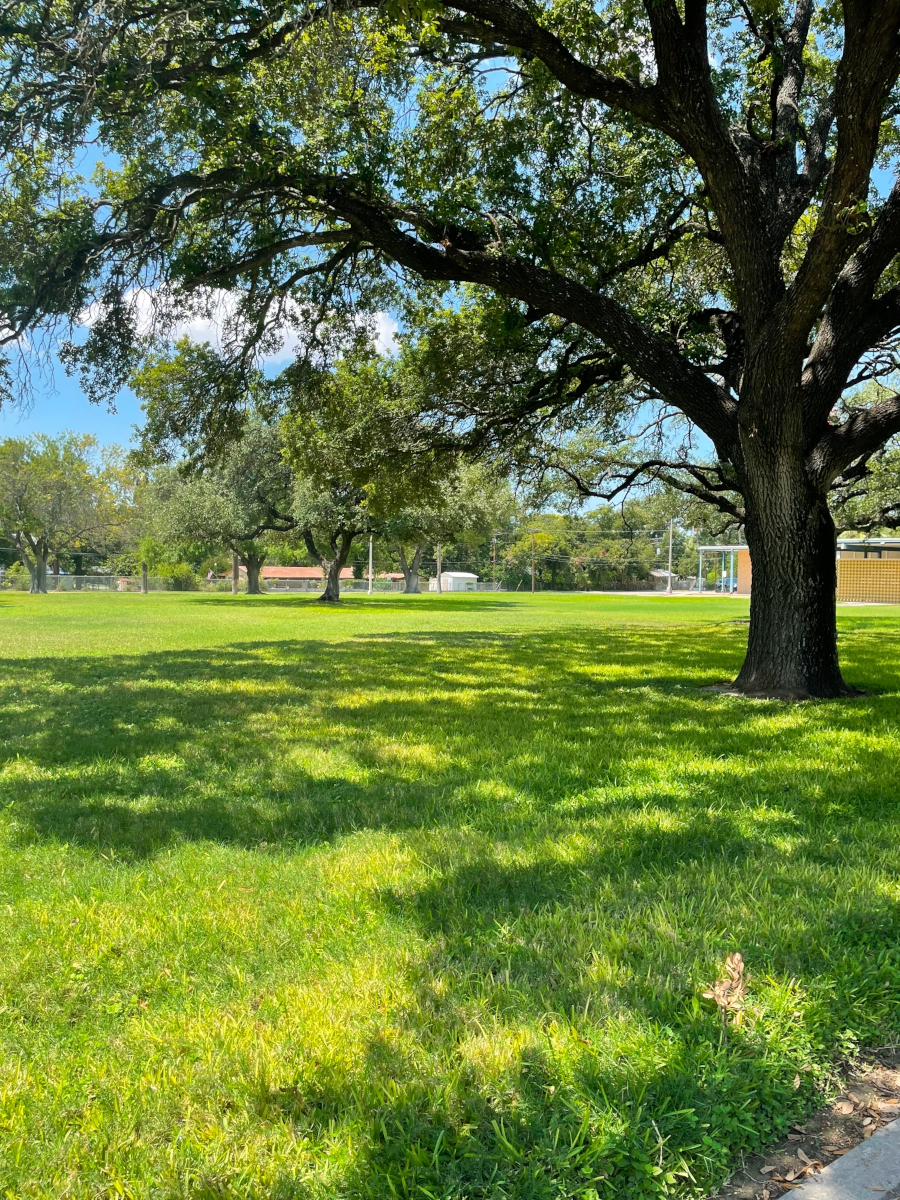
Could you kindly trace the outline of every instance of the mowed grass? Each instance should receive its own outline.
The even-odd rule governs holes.
[[[847,679],[871,692],[856,700],[796,706],[738,700],[700,689],[736,673],[746,637],[746,602],[725,598],[547,596],[355,597],[333,611],[304,598],[94,595],[0,597],[0,1196],[274,1200],[360,1197],[589,1199],[698,1195],[828,1095],[837,1065],[858,1048],[900,1042],[900,609],[841,609],[841,645]],[[725,1024],[703,993],[738,949],[751,972],[749,1006],[741,1025]]]

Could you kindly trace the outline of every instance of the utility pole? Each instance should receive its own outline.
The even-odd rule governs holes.
[[[442,550],[441,543],[437,543],[437,557],[436,561],[437,571],[437,589],[438,593],[442,593],[442,581],[441,577],[442,573]]]
[[[492,538],[492,581],[496,587],[496,564],[497,542],[497,538],[495,534]]]
[[[673,549],[673,519],[670,517],[669,528],[668,563],[667,592],[671,594],[673,590],[672,581]]]
[[[141,562],[141,593],[147,595],[149,590],[148,583],[148,566],[146,562]]]
[[[530,530],[531,536],[531,592],[535,593],[535,532]]]
[[[238,595],[239,573],[239,559],[237,554],[233,552],[232,559],[232,595]]]
[[[370,596],[373,592],[373,536],[370,532],[369,545],[368,576],[368,593]]]

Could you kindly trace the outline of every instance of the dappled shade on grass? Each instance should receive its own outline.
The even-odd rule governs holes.
[[[732,700],[699,689],[735,673],[746,634],[734,601],[447,599],[351,601],[342,613],[314,614],[306,602],[165,597],[146,610],[74,602],[36,614],[29,598],[1,615],[6,624],[70,620],[69,646],[25,655],[7,631],[0,686],[5,814],[0,899],[9,916],[0,947],[5,1052],[0,1101],[0,1177],[21,1194],[90,1196],[119,1182],[135,1196],[632,1197],[703,1189],[817,1100],[835,1060],[858,1044],[896,1039],[900,993],[897,812],[900,616],[858,609],[843,615],[846,676],[879,694],[803,707]],[[736,948],[751,971],[751,1010],[740,1027],[726,1027],[702,994]]]

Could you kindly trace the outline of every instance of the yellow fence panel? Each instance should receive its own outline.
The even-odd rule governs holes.
[[[872,559],[842,559],[837,561],[837,600],[847,602],[900,603],[900,560]]]

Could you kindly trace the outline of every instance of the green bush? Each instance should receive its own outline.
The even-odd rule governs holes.
[[[166,585],[177,591],[190,591],[199,590],[199,580],[191,565],[183,562],[175,563],[159,562],[153,574],[166,581]]]

